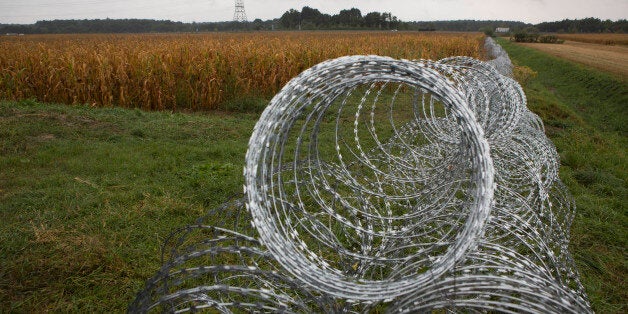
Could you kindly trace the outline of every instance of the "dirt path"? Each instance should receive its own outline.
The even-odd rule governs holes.
[[[541,44],[537,43],[531,44],[527,43],[522,45],[540,50],[559,57],[576,62],[591,66],[595,68],[615,74],[628,82],[628,46],[612,46],[568,41],[562,44]]]

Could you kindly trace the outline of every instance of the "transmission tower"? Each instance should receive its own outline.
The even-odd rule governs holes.
[[[244,1],[242,0],[235,0],[235,4],[234,21],[241,22],[245,22],[248,20],[247,19],[244,6]]]

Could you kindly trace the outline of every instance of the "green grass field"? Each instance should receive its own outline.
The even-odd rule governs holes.
[[[242,168],[247,142],[259,114],[210,112],[187,114],[43,104],[32,101],[0,102],[0,234],[0,312],[85,312],[124,311],[145,282],[159,268],[160,246],[173,229],[190,223],[241,190]],[[529,67],[539,75],[529,80],[525,88],[530,108],[544,119],[547,132],[561,155],[561,177],[574,195],[577,203],[577,213],[573,227],[571,248],[595,311],[601,313],[622,313],[626,311],[627,240],[628,162],[626,158],[628,118],[628,86],[612,77],[507,42],[503,45],[517,64]]]
[[[576,215],[572,229],[571,250],[579,269],[582,280],[595,311],[599,313],[625,313],[628,309],[628,293],[626,280],[628,276],[628,160],[628,87],[626,82],[607,74],[556,58],[543,53],[502,40],[500,42],[516,65],[527,66],[539,74],[524,86],[528,101],[528,107],[543,118],[547,134],[556,146],[561,158],[560,176],[576,199]]]
[[[19,103],[1,102],[0,110],[0,220],[0,312],[78,311],[83,312],[122,311],[159,266],[160,248],[164,238],[175,228],[189,223],[241,190],[243,157],[257,115],[215,113],[193,114],[148,113],[137,110],[103,109],[34,103],[28,101]]]

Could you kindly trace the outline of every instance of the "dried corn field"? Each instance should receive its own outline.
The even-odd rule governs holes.
[[[130,35],[40,35],[0,38],[0,99],[16,100],[34,98],[40,101],[73,104],[89,104],[97,106],[115,106],[153,110],[202,110],[225,109],[225,103],[248,98],[269,98],[289,80],[303,70],[329,58],[354,54],[373,54],[410,59],[425,58],[436,59],[456,55],[464,55],[481,58],[483,35],[454,33],[332,32],[271,32],[263,33],[154,34]]]

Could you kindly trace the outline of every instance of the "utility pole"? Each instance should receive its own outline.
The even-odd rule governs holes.
[[[234,21],[239,22],[245,22],[248,20],[247,19],[244,6],[244,1],[242,0],[235,0],[235,4]]]

